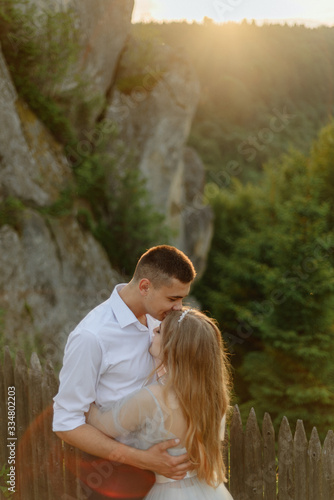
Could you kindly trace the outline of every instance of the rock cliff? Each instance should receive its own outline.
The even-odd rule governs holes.
[[[61,357],[66,337],[73,327],[93,306],[106,299],[113,286],[122,279],[111,269],[109,261],[104,251],[89,232],[82,231],[74,214],[61,217],[43,216],[40,211],[58,198],[59,192],[71,179],[71,172],[61,147],[17,95],[3,57],[0,52],[0,114],[1,118],[0,135],[0,202],[12,197],[20,199],[23,203],[15,224],[6,222],[0,226],[0,295],[1,327],[8,342],[14,346],[31,346],[37,349],[40,342],[43,354],[57,363]],[[2,213],[2,219],[6,219],[6,213]]]
[[[78,222],[75,208],[63,215],[53,216],[48,209],[59,197],[62,190],[73,184],[72,170],[61,146],[25,103],[17,94],[4,58],[0,50],[0,211],[0,310],[1,330],[13,346],[40,344],[41,354],[59,363],[67,335],[88,310],[108,297],[114,285],[124,279],[113,270],[103,248]],[[55,90],[56,98],[74,88],[80,74],[87,82],[85,99],[96,93],[103,97],[86,121],[78,121],[79,114],[75,104],[67,114],[79,131],[89,134],[97,119],[117,125],[120,139],[127,149],[133,152],[134,161],[145,179],[155,207],[165,215],[174,235],[172,243],[188,253],[200,274],[203,269],[212,234],[212,214],[208,207],[203,206],[204,169],[201,161],[194,151],[185,147],[199,95],[199,85],[187,62],[167,47],[160,47],[150,65],[144,67],[141,84],[126,92],[118,83],[131,75],[131,67],[119,63],[128,39],[133,1],[122,0],[110,2],[99,0],[64,1],[51,2],[52,8],[62,5],[73,7],[81,34],[80,49],[71,71]],[[21,204],[13,209],[5,205],[11,199],[20,200]],[[107,144],[104,151],[112,157],[114,145]],[[43,9],[48,0],[30,1]]]
[[[80,35],[80,48],[75,62],[58,86],[55,91],[55,95],[61,97],[70,91],[72,95],[79,82],[85,82],[80,99],[89,102],[93,99],[94,105],[84,123],[80,120],[80,115],[77,111],[79,106],[68,107],[69,115],[78,129],[84,128],[88,130],[92,127],[96,119],[103,110],[105,97],[113,83],[119,59],[130,31],[132,10],[134,5],[134,0],[115,0],[111,1],[99,0],[70,0],[66,5],[74,10],[76,19],[76,25]],[[58,3],[62,4],[63,0],[57,0]]]
[[[199,274],[203,272],[212,235],[212,213],[210,208],[203,206],[202,200],[204,187],[204,165],[195,151],[185,147],[198,101],[200,90],[198,81],[191,67],[182,55],[177,54],[164,44],[155,50],[144,70],[142,81],[126,93],[120,91],[116,86],[110,96],[105,115],[106,120],[117,124],[123,140],[133,152],[151,195],[151,199],[156,209],[166,215],[167,220],[175,235],[171,243],[184,251],[191,257]],[[132,65],[125,62],[122,66],[120,77],[122,82],[130,80],[134,71]]]
[[[1,115],[0,138],[0,201],[5,196],[13,196],[28,202],[33,202],[40,206],[47,205],[58,198],[59,192],[70,176],[70,169],[60,147],[48,131],[38,120],[29,109],[18,97],[7,68],[2,54],[0,51],[0,109]]]

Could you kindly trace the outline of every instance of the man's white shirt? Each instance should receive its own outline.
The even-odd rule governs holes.
[[[121,284],[116,286],[110,298],[91,311],[77,326],[70,334],[66,345],[63,366],[60,373],[60,385],[58,394],[54,398],[53,431],[66,431],[71,430],[85,423],[84,412],[88,411],[91,402],[95,402],[100,407],[105,407],[111,402],[119,399],[144,386],[150,374],[154,368],[153,360],[148,351],[152,338],[153,329],[161,323],[150,316],[146,314],[148,327],[139,322],[134,314],[119,296],[119,292],[125,284]]]

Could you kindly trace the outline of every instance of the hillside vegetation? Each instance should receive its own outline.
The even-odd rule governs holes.
[[[334,54],[334,29],[325,27],[310,29],[300,26],[291,27],[278,25],[258,26],[254,23],[216,25],[208,20],[203,24],[172,23],[164,24],[133,24],[133,35],[146,44],[165,43],[175,48],[177,54],[184,53],[196,70],[201,84],[201,97],[193,124],[190,142],[200,154],[207,167],[208,179],[223,187],[229,187],[232,176],[243,180],[256,180],[265,162],[271,158],[276,158],[294,148],[306,153],[321,127],[327,124],[333,112]]]

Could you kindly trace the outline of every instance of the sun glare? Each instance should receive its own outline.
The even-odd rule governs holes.
[[[221,23],[231,21],[241,22],[244,19],[257,21],[300,22],[307,21],[310,23],[334,24],[334,8],[331,0],[296,0],[273,0],[269,3],[268,0],[234,0],[136,0],[133,15],[133,22],[146,21],[154,20],[159,21],[185,20],[189,22],[202,22],[205,17],[210,18],[216,22]]]
[[[172,0],[167,1],[158,1],[152,2],[154,6],[152,10],[152,16],[159,20],[176,20],[174,19],[192,21],[202,21],[205,16],[214,17],[215,11],[214,7],[215,1],[211,2],[200,0],[194,0],[186,2],[183,2]]]

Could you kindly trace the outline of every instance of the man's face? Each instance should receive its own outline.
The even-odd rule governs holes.
[[[171,310],[182,310],[182,301],[189,293],[191,283],[185,284],[174,278],[172,278],[169,286],[162,286],[159,288],[154,288],[151,282],[148,288],[145,300],[146,304],[146,312],[158,320],[162,321]]]

